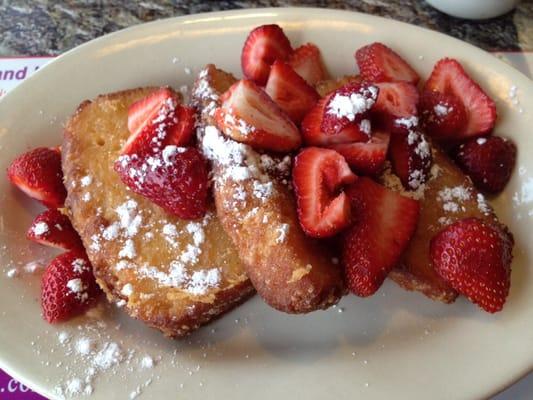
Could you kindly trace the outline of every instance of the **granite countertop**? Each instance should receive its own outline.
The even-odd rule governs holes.
[[[0,56],[25,55],[57,55],[85,42],[110,32],[141,23],[163,18],[216,10],[240,9],[254,7],[289,6],[306,6],[336,8],[363,12],[388,17],[443,32],[490,51],[533,51],[533,0],[525,0],[513,11],[501,17],[481,22],[475,22],[450,17],[434,9],[422,0],[357,0],[341,1],[337,0],[269,1],[231,1],[169,0],[134,2],[127,0],[100,1],[88,0],[62,0],[57,1],[37,0],[0,0]]]

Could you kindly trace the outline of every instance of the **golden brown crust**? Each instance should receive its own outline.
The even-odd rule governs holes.
[[[361,81],[360,76],[356,75],[349,75],[336,79],[330,79],[321,81],[316,84],[315,88],[321,97],[325,96],[331,92],[351,82],[357,83]]]
[[[63,167],[68,194],[66,205],[74,226],[82,238],[99,284],[106,293],[110,301],[125,303],[124,307],[129,314],[173,337],[181,337],[229,310],[252,295],[254,291],[234,248],[214,214],[214,205],[209,206],[212,218],[205,219],[201,228],[205,238],[197,264],[185,265],[185,272],[191,275],[216,266],[221,277],[215,286],[195,292],[185,287],[175,287],[164,280],[172,277],[170,265],[182,255],[192,236],[185,232],[189,221],[183,221],[167,214],[161,209],[142,197],[131,193],[122,183],[113,169],[113,164],[124,141],[129,134],[127,128],[127,109],[132,102],[147,95],[154,88],[144,88],[124,91],[98,97],[93,101],[84,101],[66,125],[63,144]],[[142,222],[137,228],[138,232],[130,237],[122,237],[129,232],[123,229],[118,237],[106,240],[103,233],[106,228],[120,225],[116,209],[129,199],[137,204],[136,210],[142,217]],[[129,238],[137,252],[131,259],[120,255],[121,250]],[[177,234],[175,241],[169,244],[163,228],[165,224],[175,226]],[[152,274],[141,274],[142,266]],[[91,183],[83,182],[84,177],[90,177]],[[121,262],[128,267],[118,267]]]

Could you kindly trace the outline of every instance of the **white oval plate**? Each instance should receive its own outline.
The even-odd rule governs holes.
[[[472,46],[446,36],[406,24],[357,13],[314,9],[262,9],[194,15],[144,24],[95,40],[63,55],[24,82],[0,102],[0,171],[4,171],[12,157],[34,146],[60,144],[62,124],[81,101],[102,93],[146,85],[190,85],[200,68],[210,62],[239,75],[240,49],[250,28],[267,23],[279,23],[295,45],[311,41],[319,45],[332,75],[354,73],[354,50],[369,42],[382,41],[401,53],[425,77],[437,60],[445,56],[458,58],[496,101],[500,118],[495,132],[513,138],[519,147],[518,166],[509,185],[495,203],[499,215],[515,234],[516,245],[511,294],[503,313],[490,316],[461,298],[453,306],[432,302],[420,294],[406,292],[389,282],[371,299],[345,298],[338,307],[306,316],[289,316],[272,310],[256,298],[192,336],[186,341],[169,341],[111,306],[65,325],[49,326],[41,320],[38,299],[38,274],[20,274],[18,278],[6,278],[10,263],[22,264],[38,256],[39,248],[24,242],[23,235],[38,208],[1,178],[0,183],[0,266],[4,268],[0,277],[0,366],[47,397],[56,398],[55,389],[76,377],[84,378],[94,357],[77,354],[75,347],[76,338],[93,337],[92,351],[97,352],[107,340],[120,344],[122,361],[90,379],[94,399],[126,398],[138,388],[145,398],[233,398],[237,399],[308,398],[366,398],[469,399],[486,397],[504,388],[533,368],[533,274],[529,268],[533,255],[533,165],[531,136],[533,96],[532,82],[496,58]],[[139,361],[147,353],[157,360],[154,368],[141,369]],[[514,104],[508,92],[516,84],[520,105]],[[64,331],[72,337],[66,344],[59,344],[58,333]]]

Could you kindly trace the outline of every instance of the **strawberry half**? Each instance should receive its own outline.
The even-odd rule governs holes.
[[[404,187],[409,190],[416,190],[428,180],[432,162],[432,154],[430,145],[427,141],[422,133],[415,129],[408,132],[397,132],[391,135],[390,146],[389,153],[394,173],[399,177]]]
[[[73,227],[68,217],[56,209],[49,209],[38,215],[32,223],[26,235],[27,239],[41,244],[53,247],[60,248],[67,250],[85,250],[80,237]]]
[[[356,62],[359,68],[361,76],[366,80],[372,82],[383,82],[406,81],[416,85],[420,79],[417,73],[406,61],[390,48],[381,43],[377,42],[363,47],[356,51],[355,56]]]
[[[390,135],[380,131],[374,133],[369,141],[365,142],[357,142],[331,145],[330,148],[336,151],[342,155],[353,170],[357,173],[362,175],[375,176],[380,173],[386,160],[387,150],[389,145]]]
[[[63,182],[63,174],[61,166],[61,154],[59,148],[50,148],[40,147],[18,156],[10,165],[7,170],[7,175],[10,182],[21,190],[30,197],[39,201],[47,207],[54,208],[63,206],[67,194]]]
[[[501,229],[476,218],[467,218],[456,222],[437,234],[432,240],[430,246],[431,257],[435,271],[456,290],[489,313],[494,313],[502,309],[509,292],[513,241],[512,237]]]
[[[406,82],[393,82],[391,83],[386,82],[375,84],[379,89],[379,94],[376,102],[371,112],[374,125],[382,129],[389,131],[394,131],[396,127],[396,119],[409,118],[417,115],[417,105],[419,100],[419,96],[417,88],[411,84]]]
[[[460,134],[465,130],[467,123],[467,116],[464,105],[459,98],[450,93],[442,93],[434,91],[426,91],[421,94],[419,107],[422,127],[429,136],[441,142],[446,142],[451,143],[460,138]]]
[[[166,211],[183,219],[194,219],[202,217],[206,213],[208,189],[208,169],[206,161],[196,148],[187,148],[168,145],[160,152],[142,157],[137,155],[121,155],[114,166],[122,181],[134,192],[147,198]]]
[[[467,120],[466,125],[460,133],[459,137],[466,139],[473,136],[479,136],[490,132],[494,127],[497,115],[495,103],[467,73],[458,61],[453,59],[446,58],[438,61],[433,70],[424,87],[424,91],[435,91],[446,94],[451,94],[460,99],[465,109],[467,116]]]
[[[190,142],[195,124],[195,110],[191,108],[180,105],[178,95],[169,88],[161,88],[131,105],[128,111],[128,128],[131,133],[122,149],[120,154],[141,154],[157,152],[165,145],[183,146]]]
[[[307,235],[318,238],[328,237],[337,233],[348,226],[351,221],[349,200],[343,192],[339,192],[343,185],[353,183],[357,177],[351,171],[343,157],[338,153],[332,150],[313,147],[308,147],[299,153],[294,162],[293,173],[293,181],[297,203],[298,213],[300,224]]]
[[[283,31],[278,25],[273,24],[260,26],[252,30],[249,34],[244,44],[241,55],[241,65],[244,76],[253,81],[259,85],[264,85],[267,81],[271,66],[276,60],[287,61],[292,52],[292,48],[289,40]]]
[[[301,146],[301,136],[297,127],[272,99],[260,88],[251,81],[245,79],[234,84],[221,97],[222,105],[214,111],[217,125],[226,135],[239,142],[247,143],[255,148],[284,152],[291,151]]]
[[[514,143],[501,137],[491,136],[493,137],[472,139],[460,146],[457,154],[455,158],[458,164],[461,168],[472,180],[475,185],[478,189],[487,193],[494,194],[501,192],[509,181],[515,165],[517,149]]]
[[[289,58],[289,64],[294,70],[300,76],[310,85],[314,85],[320,81],[326,79],[327,73],[323,63],[319,48],[315,45],[311,43],[307,43],[295,49]]]
[[[71,251],[60,255],[53,260],[46,269],[42,277],[41,286],[41,303],[44,319],[50,323],[55,323],[65,321],[82,313],[94,304],[101,291],[96,282],[93,274],[91,265],[85,253],[81,251]]]
[[[293,121],[298,124],[319,99],[319,96],[315,89],[307,84],[305,80],[292,69],[289,65],[284,62],[277,60],[272,66],[265,89],[266,92]]]
[[[419,213],[419,205],[418,201],[405,197],[378,184],[366,177],[361,177],[352,185],[345,190],[350,200],[355,224],[344,233],[342,254],[348,287],[354,294],[364,297],[374,294],[379,288],[392,268],[396,265],[414,233],[417,224]]]

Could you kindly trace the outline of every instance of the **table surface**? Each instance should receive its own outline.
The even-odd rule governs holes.
[[[164,18],[210,11],[237,9],[254,7],[293,6],[325,7],[357,11],[391,18],[445,33],[492,52],[533,51],[533,0],[523,0],[515,10],[501,17],[485,21],[477,22],[450,17],[434,9],[422,0],[359,0],[339,1],[335,0],[309,1],[234,1],[170,0],[134,2],[127,0],[99,1],[89,0],[68,1],[25,0],[0,0],[0,56],[19,56],[58,55],[85,42],[108,33],[138,24]],[[529,399],[533,397],[533,373],[499,395],[493,400],[510,400]]]

